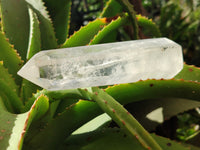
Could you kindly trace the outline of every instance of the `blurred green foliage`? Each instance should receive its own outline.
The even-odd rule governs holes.
[[[176,131],[176,136],[179,140],[186,141],[190,140],[191,139],[195,136],[199,134],[200,131],[199,130],[200,119],[199,118],[200,114],[197,113],[197,111],[188,111],[190,112],[183,113],[179,115],[177,115],[178,123],[178,127]]]
[[[173,40],[177,42],[183,46],[184,50],[185,61],[190,64],[200,65],[199,57],[200,53],[200,44],[199,46],[200,38],[200,34],[199,36],[200,30],[200,18],[199,20],[200,12],[200,4],[198,1],[184,0],[171,0],[166,3],[162,6],[160,16],[159,22],[160,28],[162,35],[168,37]]]
[[[71,12],[73,17],[71,17],[70,34],[73,34],[74,31],[77,31],[80,27],[85,25],[90,21],[94,20],[101,12],[102,11],[107,0],[101,1],[103,0],[74,0],[72,1],[72,5]]]

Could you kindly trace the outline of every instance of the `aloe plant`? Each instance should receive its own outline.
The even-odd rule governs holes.
[[[133,115],[126,110],[123,106],[133,104],[147,100],[162,98],[181,98],[190,100],[191,107],[184,106],[178,111],[173,109],[174,115],[194,107],[194,101],[199,101],[200,95],[200,72],[199,68],[185,64],[183,70],[173,79],[149,80],[126,84],[114,85],[104,88],[98,88],[76,89],[57,91],[48,91],[37,86],[21,78],[17,75],[17,71],[35,54],[39,51],[48,49],[69,47],[87,45],[117,41],[118,28],[123,30],[123,26],[132,26],[135,31],[134,37],[138,39],[138,27],[142,27],[144,34],[153,37],[160,37],[161,34],[156,24],[150,19],[144,16],[135,14],[134,7],[126,0],[120,0],[116,1],[112,0],[107,1],[102,12],[98,18],[84,26],[69,37],[69,32],[71,13],[71,0],[62,1],[46,0],[0,0],[1,14],[0,49],[0,132],[0,149],[18,150],[22,150],[69,149],[81,150],[86,149],[107,149],[111,150],[122,149],[168,149],[172,150],[199,149],[191,145],[184,145],[163,137],[158,136],[145,129],[136,119]],[[72,134],[80,132],[79,128],[103,113],[107,113],[120,127],[109,127],[110,121],[106,122],[93,131],[81,134]],[[175,102],[171,101],[167,106],[174,105]],[[141,111],[147,106],[143,105]],[[97,123],[93,120],[92,124]]]

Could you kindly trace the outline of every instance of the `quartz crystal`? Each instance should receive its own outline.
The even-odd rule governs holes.
[[[163,78],[167,79],[172,78],[183,68],[183,59],[181,46],[174,42],[166,38],[153,38],[155,39],[150,39],[129,41],[94,45],[60,49],[42,51],[33,56],[22,68],[18,73],[19,75],[32,82],[48,90],[58,90],[78,88],[109,85],[115,84],[135,82],[139,80],[152,79],[159,79]]]

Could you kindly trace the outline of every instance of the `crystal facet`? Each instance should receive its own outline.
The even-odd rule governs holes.
[[[112,43],[77,47],[42,51],[33,56],[22,68],[18,73],[19,75],[44,88],[50,90],[58,90],[78,88],[87,87],[109,85],[123,83],[135,82],[139,80],[152,79],[159,79],[163,78],[168,79],[174,77],[183,67],[183,59],[181,46],[174,42],[166,38],[156,38],[154,39],[150,39],[130,41]]]

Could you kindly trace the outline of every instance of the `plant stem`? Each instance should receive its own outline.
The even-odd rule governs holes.
[[[134,29],[134,39],[138,39],[139,38],[138,34],[139,32],[138,25],[136,17],[136,13],[134,9],[134,6],[127,0],[117,0],[119,3],[123,5],[123,6],[129,14],[130,16],[131,21]]]

